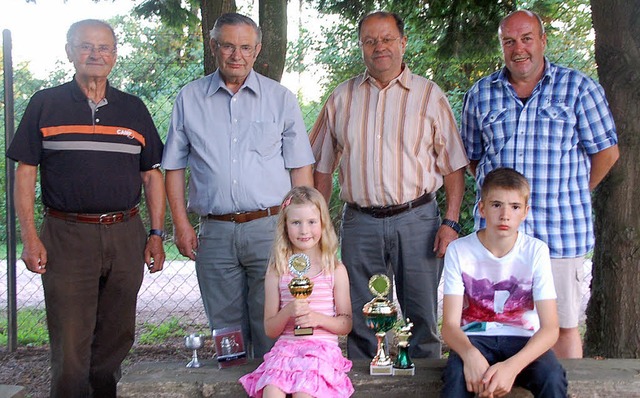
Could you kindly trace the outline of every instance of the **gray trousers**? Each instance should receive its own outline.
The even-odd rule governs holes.
[[[397,297],[405,318],[409,318],[414,324],[409,351],[411,356],[417,358],[423,357],[440,358],[441,345],[437,331],[437,292],[443,265],[442,259],[436,258],[433,249],[435,236],[440,225],[439,211],[435,200],[426,204],[391,217],[383,218],[376,218],[345,206],[343,213],[341,236],[342,260],[348,270],[353,314],[353,328],[348,337],[348,356],[352,359],[373,358],[377,345],[373,331],[366,326],[362,309],[364,305],[375,296],[368,289],[369,278],[375,274],[385,274],[395,279]]]
[[[129,220],[111,225],[86,224],[45,217],[40,237],[47,250],[48,258],[46,273],[42,275],[51,350],[51,397],[69,398],[102,397],[116,397],[116,387],[120,374],[120,366],[134,342],[136,306],[137,295],[143,279],[146,232],[139,215]]]
[[[245,347],[249,357],[261,358],[273,345],[275,341],[267,337],[264,330],[264,278],[274,237],[277,215],[243,223],[239,223],[202,219],[199,234],[199,245],[196,260],[196,270],[202,299],[211,330],[234,326],[242,326]]]

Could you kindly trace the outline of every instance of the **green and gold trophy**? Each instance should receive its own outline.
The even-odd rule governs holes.
[[[395,306],[386,298],[390,289],[390,280],[386,275],[380,274],[376,274],[371,277],[369,281],[369,289],[376,297],[369,302],[365,304],[362,310],[368,327],[374,330],[377,340],[377,349],[376,354],[370,364],[370,375],[392,375],[392,363],[391,359],[387,353],[384,341],[387,331],[391,330],[396,323],[397,313]]]
[[[291,256],[288,263],[290,272],[295,276],[288,285],[288,287],[292,296],[297,299],[305,299],[312,294],[313,287],[313,283],[309,278],[305,276],[311,266],[309,257],[306,254],[298,253]],[[294,330],[294,335],[296,336],[313,335],[313,327],[304,327],[296,326]]]
[[[400,321],[400,324],[396,331],[395,337],[397,342],[397,355],[393,365],[393,376],[413,376],[415,373],[415,367],[409,356],[408,348],[409,346],[409,339],[412,335],[411,330],[413,326],[408,317],[405,322]]]

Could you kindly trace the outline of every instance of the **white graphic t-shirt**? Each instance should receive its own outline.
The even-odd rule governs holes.
[[[495,335],[532,336],[539,328],[539,319],[533,302],[541,300],[556,299],[556,295],[551,270],[549,250],[546,244],[540,240],[519,232],[515,245],[505,256],[498,258],[483,246],[475,233],[453,241],[447,248],[444,265],[444,295],[464,295],[461,326],[467,335]]]

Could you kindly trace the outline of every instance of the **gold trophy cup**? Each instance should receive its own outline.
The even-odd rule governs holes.
[[[369,281],[369,289],[376,297],[369,302],[365,304],[362,310],[368,327],[374,330],[377,340],[377,347],[376,354],[370,364],[370,375],[392,375],[392,363],[391,359],[387,353],[384,341],[387,331],[391,330],[396,323],[397,311],[394,304],[389,301],[386,297],[390,289],[390,280],[386,275],[380,274],[376,274],[371,277]]]
[[[292,296],[297,299],[305,299],[312,294],[313,286],[313,282],[307,277],[305,275],[310,268],[310,259],[306,254],[298,253],[291,256],[289,260],[289,269],[295,276],[288,285],[288,287]],[[313,327],[304,327],[296,326],[294,329],[294,335],[298,336],[313,335]]]

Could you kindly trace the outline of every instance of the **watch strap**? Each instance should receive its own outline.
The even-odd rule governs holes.
[[[459,235],[462,229],[461,225],[457,222],[450,219],[446,219],[446,218],[442,220],[442,225],[445,225],[451,228]]]
[[[158,236],[164,239],[165,235],[165,233],[163,230],[159,229],[150,229],[149,232],[149,237],[154,235],[157,236]]]

